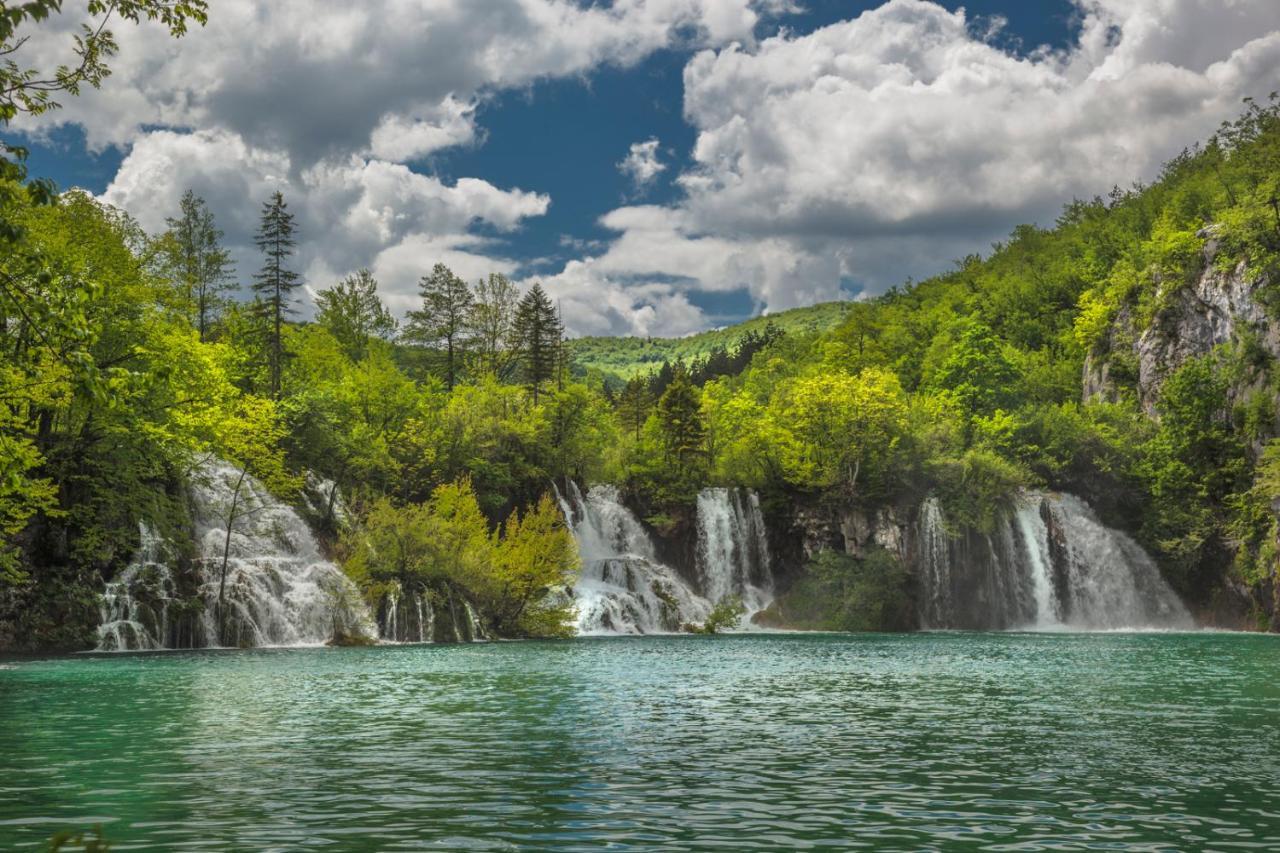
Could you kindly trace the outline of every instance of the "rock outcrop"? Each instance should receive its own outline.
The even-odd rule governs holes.
[[[1220,345],[1240,342],[1247,334],[1265,351],[1274,357],[1280,357],[1280,330],[1271,321],[1258,294],[1268,284],[1264,278],[1253,279],[1245,262],[1241,261],[1224,270],[1218,264],[1219,245],[1209,228],[1199,234],[1206,239],[1203,251],[1203,270],[1191,285],[1182,287],[1169,298],[1137,340],[1138,389],[1143,410],[1150,415],[1156,415],[1159,392],[1166,378],[1189,359],[1208,354]],[[1253,391],[1251,384],[1231,389],[1233,403]]]

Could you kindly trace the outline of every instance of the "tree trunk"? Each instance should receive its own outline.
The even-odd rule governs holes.
[[[227,523],[220,574],[218,606],[218,622],[219,644],[223,644],[226,635],[225,622],[225,586],[229,556],[229,550],[232,530],[236,515],[239,495],[247,473],[247,468],[242,468],[233,491],[232,503],[227,518]]]
[[[452,391],[455,384],[454,361],[454,341],[451,333],[447,339],[447,363],[446,370],[447,390]]]

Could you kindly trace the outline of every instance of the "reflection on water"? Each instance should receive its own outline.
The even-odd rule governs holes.
[[[441,847],[648,850],[660,846],[773,850],[794,847],[1060,849],[1265,848],[1280,830],[1280,639],[1269,637],[1203,634],[1092,635],[932,634],[891,636],[749,635],[703,638],[583,639],[566,642],[183,653],[6,661],[0,670],[0,848],[36,846],[59,829],[99,823],[118,846],[203,849]]]

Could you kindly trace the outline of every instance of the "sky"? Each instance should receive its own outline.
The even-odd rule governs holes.
[[[64,108],[18,125],[32,173],[86,189],[159,233],[189,187],[208,201],[245,282],[261,264],[251,245],[263,200],[279,189],[297,217],[304,317],[314,293],[361,267],[373,270],[387,304],[398,314],[417,306],[416,281],[440,261],[468,279],[499,271],[526,287],[539,280],[559,303],[570,334],[681,335],[757,315],[833,299],[864,298],[947,269],[959,258],[988,248],[1021,222],[1050,226],[1065,203],[1157,176],[1161,163],[1242,111],[1241,99],[1280,90],[1280,0],[593,0],[212,0],[208,25],[175,42],[153,25],[113,27],[121,50],[102,89],[63,99]],[[41,59],[64,56],[81,19],[70,5],[40,28],[23,50]]]

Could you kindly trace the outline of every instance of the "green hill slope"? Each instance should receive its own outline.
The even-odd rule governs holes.
[[[664,361],[688,363],[709,354],[718,348],[733,349],[740,339],[751,330],[761,334],[770,322],[788,335],[795,336],[823,332],[836,327],[845,318],[850,302],[829,302],[770,315],[757,317],[735,325],[679,338],[608,337],[586,337],[569,340],[568,344],[574,372],[581,375],[595,370],[622,381],[657,370]]]

